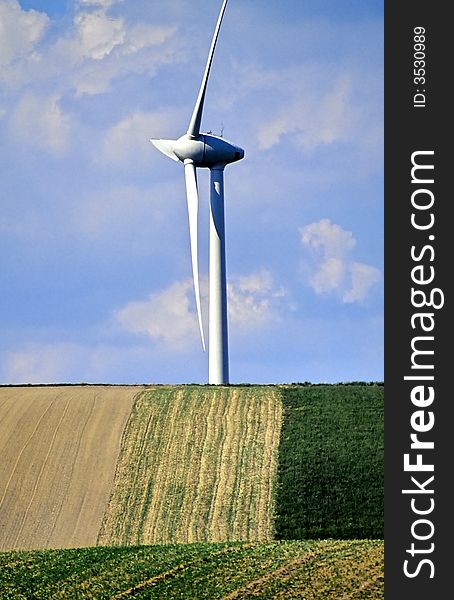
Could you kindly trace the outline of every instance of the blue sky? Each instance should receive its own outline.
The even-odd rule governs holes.
[[[2,289],[0,300],[0,383],[91,382],[122,383],[207,382],[207,356],[201,349],[193,295],[183,168],[153,149],[149,137],[178,138],[187,128],[221,1],[215,0],[0,0],[0,266]],[[209,82],[201,129],[220,133],[246,150],[245,160],[225,168],[225,179],[231,382],[270,383],[301,381],[329,382],[383,379],[383,6],[381,1],[307,0],[229,0]],[[204,320],[207,316],[208,236],[208,170],[199,170],[200,217],[200,263]]]

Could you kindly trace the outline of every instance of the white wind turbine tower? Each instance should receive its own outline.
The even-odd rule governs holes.
[[[225,384],[229,382],[227,308],[224,208],[224,192],[223,173],[226,165],[244,158],[244,150],[217,136],[199,132],[208,79],[221,24],[228,0],[224,0],[220,12],[212,40],[202,81],[187,132],[177,140],[159,139],[150,140],[158,150],[176,161],[181,161],[184,165],[188,208],[193,278],[199,326],[203,348],[205,348],[201,311],[198,269],[198,235],[197,231],[198,209],[198,197],[196,167],[210,168],[210,247],[209,270],[209,384]]]

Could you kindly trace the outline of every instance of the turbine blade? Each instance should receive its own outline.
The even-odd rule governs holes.
[[[212,40],[209,52],[204,74],[189,126],[187,132],[188,136],[195,137],[199,136],[200,130],[201,120],[206,89],[214,52],[222,21],[228,0],[224,0],[220,12]]]
[[[176,161],[179,160],[173,151],[175,140],[161,139],[150,139],[149,141],[161,152]]]
[[[198,218],[198,195],[196,169],[193,163],[188,162],[184,164],[188,208],[190,239],[194,287],[199,327],[203,349],[205,352],[205,344],[202,320],[201,309],[199,281],[198,264],[198,228],[197,224]]]

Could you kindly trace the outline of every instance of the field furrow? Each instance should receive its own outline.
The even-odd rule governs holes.
[[[270,491],[275,483],[281,416],[280,396],[274,389],[262,387],[228,388],[211,388],[194,386],[176,387],[159,386],[144,392],[137,398],[123,437],[111,498],[105,514],[99,540],[99,544],[150,543],[271,539],[273,533],[274,497]]]
[[[36,386],[32,387],[0,387],[0,399],[3,403],[4,418],[0,419],[0,451],[2,458],[0,465],[0,550],[20,548],[59,548],[95,544],[111,488],[122,433],[138,389],[133,387],[107,386]]]
[[[365,600],[379,600],[383,598],[383,542],[375,540],[329,540],[324,541],[245,543],[158,545],[131,547],[106,547],[40,552],[0,553],[0,595],[3,600],[38,600],[83,598],[87,600],[136,600],[165,599],[229,600],[253,598],[291,600],[299,598],[307,600],[348,600],[358,598]]]

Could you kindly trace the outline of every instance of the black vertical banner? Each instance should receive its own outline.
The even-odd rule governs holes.
[[[454,492],[453,446],[454,442],[453,415],[454,394],[451,389],[454,372],[452,298],[454,219],[451,218],[454,198],[447,185],[454,172],[450,165],[452,151],[449,139],[453,134],[452,102],[449,97],[452,86],[452,23],[448,15],[449,3],[406,1],[386,3],[385,11],[385,408],[385,600],[420,599],[441,599],[449,596],[454,572],[450,540],[453,532]]]

